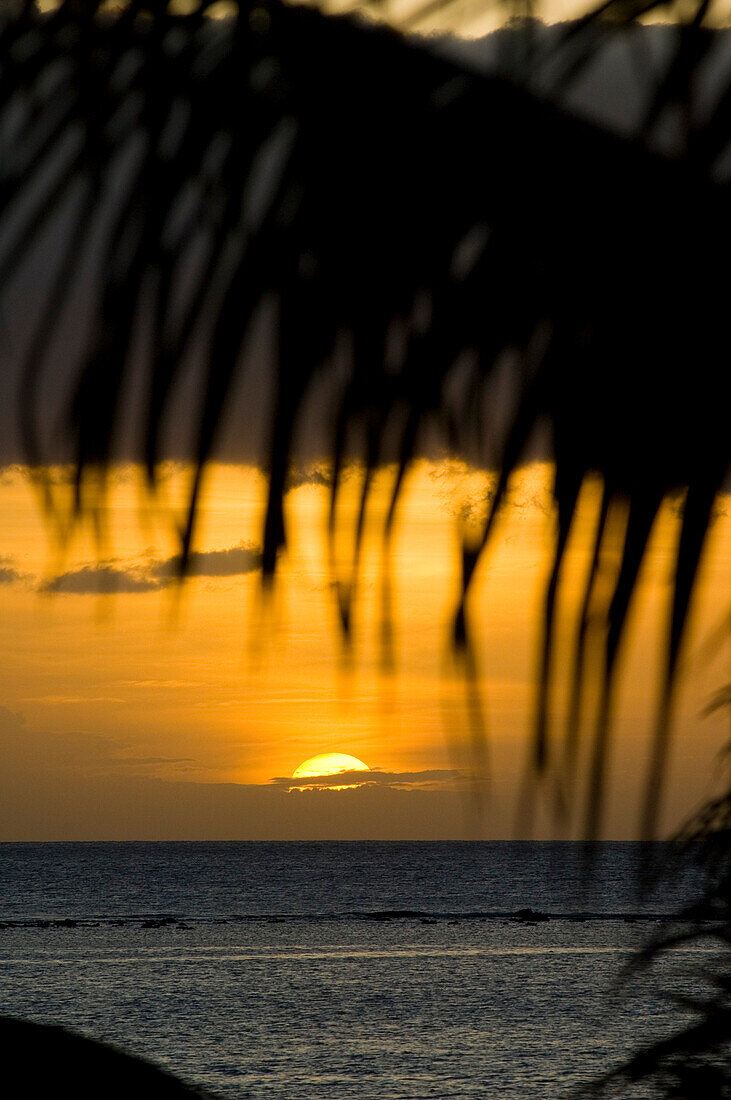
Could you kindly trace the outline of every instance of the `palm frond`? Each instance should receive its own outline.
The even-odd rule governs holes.
[[[675,836],[675,858],[666,861],[659,872],[666,879],[694,867],[699,881],[696,899],[677,914],[671,927],[649,941],[627,966],[621,978],[639,980],[675,948],[701,945],[714,948],[711,968],[693,962],[685,970],[686,980],[693,972],[697,991],[693,997],[669,995],[689,1022],[661,1040],[648,1043],[621,1065],[593,1082],[586,1091],[597,1096],[634,1083],[653,1084],[663,1096],[692,1100],[699,1096],[712,1098],[728,1096],[731,1081],[731,879],[731,791],[705,805]],[[707,951],[698,956],[702,962],[710,957]]]

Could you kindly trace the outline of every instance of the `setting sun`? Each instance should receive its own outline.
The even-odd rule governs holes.
[[[359,759],[347,754],[337,753],[323,753],[307,759],[295,770],[292,776],[292,780],[307,780],[344,773],[357,772],[370,772],[369,767]],[[340,787],[330,788],[340,790],[354,784],[347,784]]]

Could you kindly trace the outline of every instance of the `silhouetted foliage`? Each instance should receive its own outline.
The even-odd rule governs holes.
[[[664,1096],[692,1100],[700,1097],[717,1100],[728,1096],[731,1085],[731,796],[730,792],[706,805],[678,835],[676,858],[662,870],[666,876],[677,872],[679,864],[690,862],[701,870],[702,892],[694,903],[678,914],[678,924],[648,943],[644,949],[628,966],[626,977],[639,977],[671,948],[696,944],[715,947],[714,953],[698,955],[702,963],[695,963],[696,985],[706,991],[693,997],[668,994],[691,1021],[666,1039],[643,1047],[624,1064],[594,1083],[589,1090],[595,1095],[610,1092],[623,1082],[631,1083],[652,1080]]]

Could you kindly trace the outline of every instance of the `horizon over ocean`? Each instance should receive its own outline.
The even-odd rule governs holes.
[[[651,863],[660,866],[676,848],[663,843],[605,842],[597,845],[589,868],[584,844],[565,841],[123,842],[5,842],[0,845],[0,1013],[67,1027],[147,1058],[216,1095],[229,1098],[468,1098],[567,1097],[650,1040],[669,1035],[688,1019],[667,996],[698,992],[698,963],[710,962],[710,946],[677,947],[643,976],[618,985],[618,978],[633,954],[692,898],[697,879],[689,866],[637,893]]]

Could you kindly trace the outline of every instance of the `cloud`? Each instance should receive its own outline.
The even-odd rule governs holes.
[[[50,695],[30,696],[25,697],[22,701],[26,703],[41,703],[45,705],[71,705],[95,703],[102,704],[112,703],[117,704],[126,703],[125,699],[120,697],[101,695],[86,695],[48,694]]]
[[[255,571],[261,566],[261,550],[255,545],[242,543],[236,546],[225,549],[202,552],[196,551],[191,553],[188,560],[187,575],[191,577],[221,577],[247,574]],[[154,564],[150,569],[150,578],[157,578],[158,586],[180,576],[181,555],[175,555],[169,558]]]
[[[294,467],[288,472],[286,487],[288,491],[306,485],[329,487],[332,485],[332,475],[328,467],[324,464],[302,467]]]
[[[40,590],[45,593],[60,594],[102,594],[141,593],[156,590],[163,586],[160,580],[146,576],[138,570],[129,570],[106,564],[86,565],[74,570],[67,571],[53,578],[42,585]]]
[[[228,840],[377,839],[465,839],[471,827],[482,840],[490,834],[479,820],[465,824],[470,805],[460,791],[434,788],[394,789],[377,783],[336,793],[324,788],[292,793],[272,785],[211,782],[203,777],[204,765],[186,756],[145,754],[145,747],[82,732],[65,733],[32,729],[20,715],[0,706],[0,840],[176,840],[185,839]]]
[[[195,758],[189,757],[143,756],[110,756],[109,763],[115,766],[130,767],[167,765],[185,765],[192,764],[200,766]]]
[[[118,681],[120,686],[142,688],[169,689],[167,688],[186,688],[203,686],[203,681],[188,678],[182,679],[161,679],[147,678],[145,679],[124,679]]]
[[[127,742],[81,731],[59,732],[35,729],[27,725],[22,714],[0,706],[0,772],[32,779],[34,775],[57,775],[72,773],[79,777],[87,777],[100,774],[113,774],[121,769],[125,773],[131,768],[154,768],[196,763],[191,757],[143,755],[135,752],[135,747]]]
[[[457,769],[433,769],[399,772],[372,769],[367,772],[360,770],[345,771],[334,774],[307,777],[306,780],[295,781],[292,777],[274,777],[270,782],[270,786],[283,789],[299,789],[304,786],[318,788],[329,788],[353,785],[364,786],[384,786],[396,789],[401,788],[424,787],[467,778],[466,773]]]
[[[12,555],[0,555],[0,585],[6,585],[14,583],[21,580],[26,579],[25,575],[18,571],[14,566],[14,560]]]
[[[49,594],[135,594],[156,591],[172,585],[180,574],[180,555],[175,555],[168,558],[151,562],[144,566],[135,563],[127,565],[119,561],[109,561],[83,565],[57,575],[40,586],[40,591]],[[242,543],[226,549],[193,552],[189,558],[187,576],[215,578],[250,574],[261,567],[261,551],[258,546]],[[14,570],[5,568],[0,557],[0,583],[10,583],[21,575]],[[4,578],[5,571],[14,575]]]

